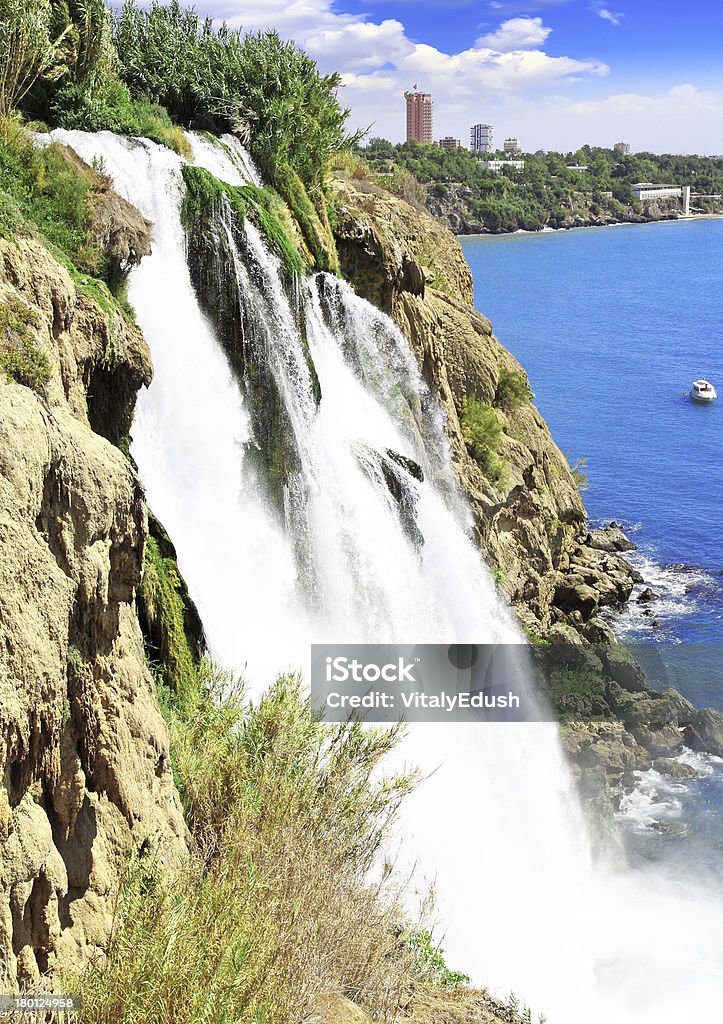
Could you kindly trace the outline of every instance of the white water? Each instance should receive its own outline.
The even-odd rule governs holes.
[[[280,282],[277,262],[250,225],[245,252],[236,254],[241,299],[252,311],[294,431],[302,469],[287,498],[286,520],[264,499],[244,458],[253,430],[225,357],[197,303],[186,266],[180,215],[180,158],[151,143],[65,132],[56,134],[88,160],[101,155],[116,187],[154,222],[154,251],[131,276],[129,295],[153,354],[155,381],[139,401],[133,448],[152,508],[170,532],[215,656],[228,668],[246,669],[250,682],[264,686],[280,669],[307,667],[310,642],[519,642],[521,637],[465,532],[464,509],[454,491],[442,430],[408,349],[392,323],[338,282],[322,278],[303,282],[309,344],[323,394],[317,411],[294,317]],[[555,1024],[665,1024],[687,1019],[693,1007],[715,1019],[723,986],[718,939],[722,917],[719,904],[651,873],[611,875],[594,870],[581,815],[553,725],[416,726],[401,753],[430,776],[406,805],[403,825],[405,858],[418,857],[422,873],[435,879],[449,962],[504,995],[511,989]],[[405,532],[372,454],[389,447],[424,465],[426,482],[404,481],[417,496],[416,520],[426,542],[418,550]],[[196,138],[195,161],[234,184],[256,173],[232,139],[226,151]]]

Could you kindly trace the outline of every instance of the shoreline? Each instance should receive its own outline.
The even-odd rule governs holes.
[[[628,220],[617,220],[602,224],[584,224],[558,228],[544,227],[538,230],[517,229],[513,231],[485,232],[452,232],[457,239],[470,238],[497,238],[518,235],[532,235],[537,236],[572,232],[584,230],[620,227],[642,227],[654,224],[669,224],[681,222],[689,223],[699,221],[723,220],[723,212],[719,213],[693,214],[685,216],[654,218],[636,221]]]

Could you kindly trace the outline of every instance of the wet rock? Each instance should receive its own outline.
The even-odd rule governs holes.
[[[723,758],[723,714],[711,709],[707,709],[696,712],[692,717],[690,722],[685,729],[685,742],[691,749],[711,753]]]
[[[659,599],[659,597],[650,587],[646,587],[637,598],[637,603],[642,604],[651,602]]]
[[[666,757],[659,757],[652,763],[655,770],[665,775],[678,781],[684,781],[699,778],[700,774],[694,767],[678,760]]]
[[[613,521],[607,527],[590,530],[585,539],[585,544],[590,547],[609,552],[623,552],[636,550],[637,546],[626,536],[619,525]]]

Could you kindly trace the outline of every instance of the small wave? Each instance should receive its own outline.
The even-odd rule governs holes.
[[[642,543],[635,551],[625,552],[623,556],[642,576],[643,582],[635,585],[628,602],[622,609],[610,609],[604,616],[622,639],[630,640],[641,637],[658,642],[678,644],[683,642],[680,627],[686,620],[701,614],[717,616],[713,608],[723,603],[723,580],[702,567],[683,563],[662,563],[651,545]],[[621,522],[621,526],[625,534],[636,540],[643,527],[641,522]],[[638,602],[638,598],[646,588],[651,588],[656,596],[651,602]],[[609,520],[593,521],[592,526],[607,525]]]
[[[687,828],[681,821],[683,806],[681,797],[688,792],[688,786],[668,779],[654,768],[644,771],[636,771],[634,774],[638,781],[631,791],[622,796],[616,817],[619,822],[639,832],[664,831],[685,834]]]

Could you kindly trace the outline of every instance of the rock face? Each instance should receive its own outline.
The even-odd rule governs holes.
[[[525,626],[535,634],[543,634],[558,622],[570,621],[580,630],[593,619],[600,607],[625,600],[633,587],[634,571],[614,552],[600,552],[586,537],[586,514],[576,481],[540,414],[529,400],[506,405],[498,396],[501,377],[513,375],[526,383],[525,372],[494,336],[490,322],[473,308],[473,278],[456,239],[431,216],[368,181],[333,180],[338,206],[335,233],[342,271],[359,293],[390,314],[410,341],[426,379],[436,393],[445,414],[453,461],[474,513],[477,536],[488,563],[497,569],[504,589]],[[491,481],[469,452],[462,432],[465,403],[470,396],[492,408],[503,431],[496,454],[504,468],[500,479]]]
[[[147,522],[142,488],[127,458],[107,438],[118,441],[129,425],[136,389],[150,378],[150,361],[141,334],[115,310],[108,311],[76,287],[67,272],[37,242],[23,238],[14,243],[0,241],[0,302],[26,310],[35,345],[46,357],[52,373],[41,394],[12,381],[0,378],[0,712],[4,785],[0,791],[0,950],[9,986],[32,984],[45,970],[69,969],[106,944],[116,893],[132,851],[157,856],[162,864],[178,857],[185,848],[184,823],[168,760],[168,738],[147,669],[134,603],[142,571]]]

